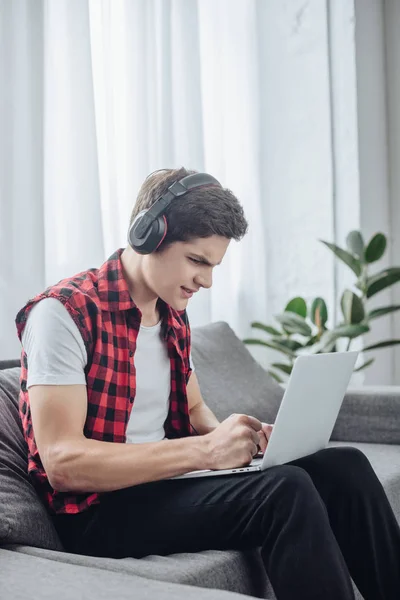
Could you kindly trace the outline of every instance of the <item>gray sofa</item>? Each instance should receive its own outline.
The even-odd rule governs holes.
[[[26,472],[26,449],[18,416],[18,396],[19,372],[18,361],[2,362],[0,368],[0,599],[49,598],[67,599],[138,598],[175,598],[220,600],[238,597],[237,593],[264,598],[275,598],[262,565],[258,549],[246,552],[212,550],[196,554],[178,554],[165,557],[149,556],[142,559],[113,559],[89,557],[65,553],[44,507],[39,500]],[[210,407],[221,420],[233,412],[251,414],[264,421],[273,423],[284,391],[259,365],[225,322],[193,329],[193,357],[203,396]],[[400,523],[400,388],[366,388],[347,392],[332,435],[331,445],[355,445],[368,456],[379,477]]]

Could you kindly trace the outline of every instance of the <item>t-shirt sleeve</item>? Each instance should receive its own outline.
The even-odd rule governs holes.
[[[195,371],[195,367],[193,362],[191,350],[189,356],[190,366],[193,372]]]
[[[87,355],[84,343],[78,328],[67,310],[61,302],[53,298],[46,298],[37,303],[32,309],[27,320],[22,337],[22,345],[27,355],[28,365],[28,375],[27,386],[40,385],[61,385],[86,384],[86,380],[84,370],[87,363]]]

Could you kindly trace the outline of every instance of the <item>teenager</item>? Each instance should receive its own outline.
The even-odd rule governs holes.
[[[17,316],[17,326],[22,345],[20,413],[27,443],[30,476],[53,521],[67,552],[118,558],[217,549],[261,548],[261,556],[278,600],[353,600],[352,577],[366,600],[398,600],[400,596],[400,530],[383,489],[366,457],[353,447],[329,448],[288,464],[249,474],[177,480],[168,479],[195,469],[225,469],[249,464],[258,449],[265,450],[272,427],[248,415],[234,414],[220,423],[202,398],[190,350],[190,328],[186,313],[187,301],[201,288],[211,288],[214,269],[221,263],[231,240],[240,240],[248,229],[239,200],[211,176],[181,169],[156,171],[143,182],[130,221],[127,248],[117,250],[99,269],[90,269],[55,284],[27,303]]]

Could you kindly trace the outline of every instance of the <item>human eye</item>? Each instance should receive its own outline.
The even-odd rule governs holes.
[[[194,258],[190,257],[189,256],[189,261],[190,259],[193,263],[198,264],[202,264],[201,261],[198,260]]]

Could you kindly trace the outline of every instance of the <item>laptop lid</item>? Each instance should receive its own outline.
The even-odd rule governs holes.
[[[296,359],[284,396],[282,400],[262,463],[262,469],[294,460],[313,453],[326,447],[330,438],[335,423],[358,356],[358,352],[336,352],[301,356]]]

